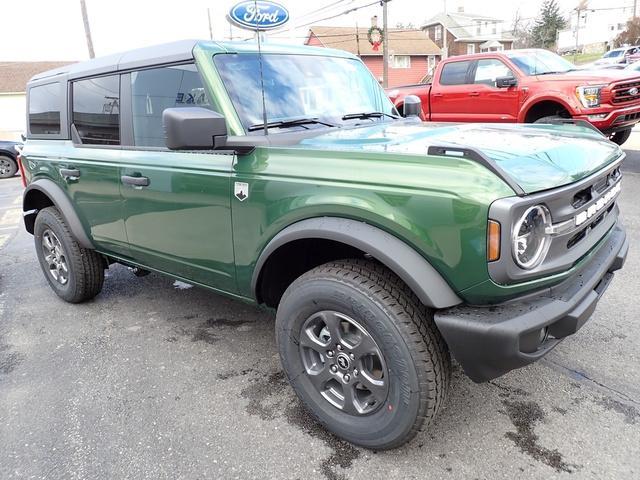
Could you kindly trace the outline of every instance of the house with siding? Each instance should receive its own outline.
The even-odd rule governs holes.
[[[461,10],[456,13],[447,13],[443,12],[436,15],[428,21],[421,27],[427,35],[443,52],[443,57],[493,51],[499,51],[512,49],[514,39],[511,33],[503,29],[503,21],[497,18],[468,13]]]
[[[389,56],[388,87],[422,82],[425,78],[429,78],[441,56],[440,48],[421,31],[417,30],[395,29],[389,29],[388,33],[389,43]],[[368,28],[315,26],[310,28],[305,43],[306,45],[339,49],[347,51],[360,57],[364,63],[378,80],[382,83],[383,69],[383,50],[382,45],[375,51],[367,38]]]
[[[67,65],[73,62],[0,62],[0,140],[19,140],[21,134],[25,132],[26,124],[26,86],[28,79],[41,72]]]

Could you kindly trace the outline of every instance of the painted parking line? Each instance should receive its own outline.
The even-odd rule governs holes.
[[[9,205],[0,209],[0,249],[2,249],[9,240],[18,226],[23,213],[19,207],[21,200],[21,196],[19,195],[12,200]]]

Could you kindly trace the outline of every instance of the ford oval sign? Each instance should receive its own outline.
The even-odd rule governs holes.
[[[258,1],[248,0],[239,3],[232,7],[229,13],[229,18],[233,23],[242,28],[254,30],[268,30],[276,28],[286,23],[289,19],[289,13],[285,7],[277,3],[269,1]]]

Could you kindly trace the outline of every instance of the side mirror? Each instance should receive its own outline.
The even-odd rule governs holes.
[[[407,95],[404,99],[403,107],[403,111],[404,117],[420,117],[422,110],[421,100],[418,96],[414,95]]]
[[[513,86],[517,86],[518,82],[516,78],[514,77],[508,76],[506,77],[500,77],[496,78],[496,87],[499,88],[508,88]]]
[[[214,111],[200,107],[181,107],[164,109],[162,117],[167,147],[172,150],[189,149],[212,149],[221,148],[226,145],[227,133],[227,126],[224,116]]]

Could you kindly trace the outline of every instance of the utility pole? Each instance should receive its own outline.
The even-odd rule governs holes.
[[[89,56],[92,60],[95,56],[91,34],[87,11],[86,7],[85,0],[80,0],[82,14],[87,45],[89,53]]]
[[[382,5],[383,9],[383,87],[386,88],[388,87],[388,60],[389,62],[388,53],[389,52],[388,45],[387,16],[387,3],[391,0],[381,0]]]
[[[576,8],[577,13],[576,28],[576,33],[575,38],[576,40],[575,47],[573,60],[575,64],[578,49],[579,45],[579,39],[580,17],[582,10],[582,4]]]
[[[210,12],[210,8],[207,8],[208,26],[209,26],[210,40],[213,40],[212,27]]]
[[[356,38],[357,56],[360,57],[361,55],[359,41],[359,30],[358,23],[356,20],[356,32],[355,30]]]

